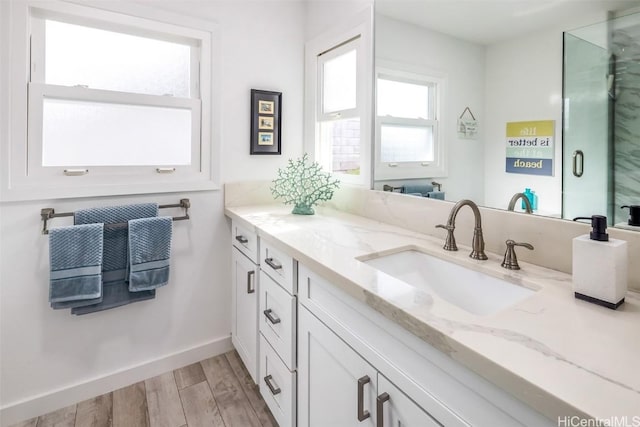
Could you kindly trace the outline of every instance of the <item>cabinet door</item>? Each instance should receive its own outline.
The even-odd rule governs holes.
[[[257,315],[258,307],[258,269],[256,265],[236,248],[232,249],[232,281],[233,285],[232,296],[232,342],[254,381],[257,382],[258,374],[258,319]]]
[[[438,422],[382,375],[378,373],[378,382],[377,386],[378,392],[376,412],[377,419],[377,427],[435,427],[444,425]]]
[[[304,307],[299,306],[298,341],[298,427],[323,427],[334,426],[347,427],[351,426],[366,427],[375,427],[375,396],[376,370],[371,366]]]

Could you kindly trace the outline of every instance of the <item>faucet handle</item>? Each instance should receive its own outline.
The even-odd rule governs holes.
[[[515,246],[521,246],[533,251],[534,247],[528,243],[520,243],[510,239],[505,242],[507,246],[502,264],[501,266],[507,269],[514,270],[519,270],[520,268],[517,259],[515,250]]]
[[[456,251],[458,250],[454,234],[455,226],[449,224],[445,225],[439,224],[434,227],[438,228],[442,228],[447,230],[447,235],[443,249],[450,251]]]

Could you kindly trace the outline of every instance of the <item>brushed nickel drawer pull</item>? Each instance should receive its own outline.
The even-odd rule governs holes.
[[[282,269],[282,265],[276,261],[275,262],[273,258],[266,258],[265,261],[269,266],[275,270]]]
[[[377,398],[376,411],[377,409],[377,418],[376,427],[384,427],[384,403],[390,400],[390,397],[388,393],[385,392],[380,395]]]
[[[254,278],[255,276],[255,270],[254,270],[247,272],[247,293],[250,294],[255,292]]]
[[[366,375],[358,379],[357,396],[357,418],[360,423],[371,416],[368,410],[364,410],[364,386],[370,382],[370,377]]]
[[[265,382],[267,386],[270,390],[273,395],[277,395],[277,394],[281,393],[281,390],[273,380],[272,375],[267,375],[264,379]]]
[[[263,311],[264,314],[271,323],[275,325],[281,322],[281,319],[275,315],[273,314],[272,309],[267,309]]]

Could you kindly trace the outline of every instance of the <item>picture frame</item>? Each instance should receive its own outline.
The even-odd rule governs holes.
[[[281,122],[282,100],[282,93],[278,92],[254,89],[251,89],[251,119],[250,142],[250,155],[281,155]]]
[[[273,137],[273,132],[259,132],[258,135],[258,145],[265,146],[265,145],[272,146],[274,142]]]
[[[258,129],[261,130],[273,130],[274,128],[274,117],[270,116],[264,116],[260,115],[258,118]]]

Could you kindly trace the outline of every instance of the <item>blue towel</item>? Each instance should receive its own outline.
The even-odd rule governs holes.
[[[84,314],[116,307],[138,301],[141,296],[127,291],[122,293],[121,288],[126,286],[128,259],[128,225],[114,226],[108,224],[122,223],[126,224],[128,221],[141,218],[156,217],[158,213],[158,205],[154,203],[97,208],[75,211],[74,216],[74,224],[104,223],[102,272],[103,278],[103,299],[100,303],[85,307],[72,309],[73,314]],[[156,294],[152,292],[147,294],[145,299],[153,298]],[[108,291],[106,286],[111,286]]]
[[[125,280],[127,276],[128,255],[127,242],[128,230],[126,224],[129,220],[150,217],[156,217],[158,213],[158,205],[154,203],[142,204],[108,207],[94,208],[76,211],[74,215],[74,224],[105,223],[104,236],[103,267],[103,281],[107,283]],[[108,225],[116,223],[125,224],[121,226]]]
[[[433,191],[433,185],[429,184],[426,184],[422,185],[404,185],[404,193],[419,193],[423,196],[426,197],[427,193]]]
[[[427,193],[427,197],[435,199],[444,200],[445,194],[444,192],[440,191],[432,191]]]
[[[155,289],[168,284],[172,230],[172,217],[156,217],[139,219],[129,221],[129,257],[130,261],[129,268],[129,290],[133,292]]]
[[[117,282],[113,282],[103,285],[103,298],[101,302],[97,304],[74,308],[71,309],[71,313],[77,315],[83,315],[110,309],[136,302],[138,302],[155,298],[155,290],[136,292],[129,292],[128,285],[125,281],[121,281]]]
[[[103,224],[84,225],[52,228],[49,234],[50,258],[50,281],[49,298],[52,308],[56,309],[93,304],[100,301],[102,294],[102,279],[101,272],[103,252]]]

